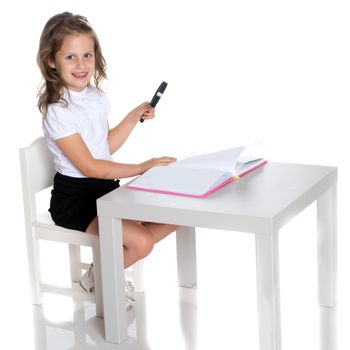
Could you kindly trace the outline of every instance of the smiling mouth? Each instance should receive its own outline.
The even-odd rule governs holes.
[[[82,72],[84,73],[72,73],[73,76],[78,79],[82,79],[86,78],[88,74],[87,72]]]

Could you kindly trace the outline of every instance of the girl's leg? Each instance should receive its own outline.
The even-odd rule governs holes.
[[[134,221],[126,220],[122,220],[123,230],[124,265],[125,268],[129,267],[139,260],[147,256],[152,251],[154,244],[158,242],[177,229],[179,226],[165,224],[147,223],[141,223]],[[87,229],[86,232],[98,235],[98,221],[96,216]]]
[[[141,224],[148,229],[152,234],[154,238],[154,243],[157,243],[167,236],[171,233],[175,231],[180,227],[176,225],[164,224],[153,223],[146,222]]]

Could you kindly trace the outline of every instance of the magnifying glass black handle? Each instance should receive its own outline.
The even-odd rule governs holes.
[[[163,94],[168,84],[164,81],[163,81],[158,88],[156,92],[152,98],[150,104],[150,106],[155,107],[159,101]],[[141,116],[140,122],[143,123],[144,121],[144,120]]]

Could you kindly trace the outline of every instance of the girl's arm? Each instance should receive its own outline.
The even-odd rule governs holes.
[[[57,144],[66,156],[82,174],[88,177],[103,179],[118,179],[130,177],[142,174],[149,169],[157,165],[161,166],[170,164],[177,159],[168,157],[153,158],[145,162],[138,164],[129,164],[117,163],[110,161],[94,159],[83,140],[79,134],[75,134],[56,140]]]
[[[127,115],[117,126],[109,130],[108,139],[109,149],[111,154],[115,153],[124,143],[128,137],[139,121],[142,116],[144,120],[145,119],[150,119],[154,118],[154,108],[150,106],[148,102],[144,102],[129,113]]]

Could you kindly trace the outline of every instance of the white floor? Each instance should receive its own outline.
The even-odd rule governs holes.
[[[159,309],[155,313],[149,308],[158,302],[142,295],[137,298],[137,306],[128,312],[129,330],[129,339],[120,345],[106,343],[103,337],[103,319],[96,318],[94,304],[87,302],[74,302],[57,298],[47,299],[45,308],[33,307],[33,321],[34,327],[35,349],[39,350],[89,349],[152,350],[161,349],[184,349],[188,350],[201,349],[258,349],[254,319],[250,325],[247,319],[240,324],[234,320],[230,322],[235,316],[230,316],[229,311],[224,307],[220,310],[213,310],[204,306],[202,311],[210,312],[207,320],[198,320],[200,306],[197,301],[196,290],[186,290],[180,289],[178,297],[168,301],[172,305]],[[322,349],[337,349],[334,339],[334,313],[325,311],[319,318],[322,322],[321,329],[327,329],[322,337],[323,345]],[[308,328],[308,337],[303,332],[288,344],[284,344],[283,349],[318,349],[318,339],[308,339],[315,335],[315,328],[316,324]],[[295,334],[291,330],[286,333]]]
[[[192,289],[178,288],[176,282],[175,236],[171,236],[159,244],[145,263],[145,293],[138,295],[135,307],[128,312],[129,328],[129,339],[121,345],[105,343],[103,320],[95,317],[95,306],[93,302],[46,294],[42,307],[30,305],[26,276],[23,280],[25,293],[13,292],[17,310],[7,322],[5,336],[12,341],[5,349],[22,348],[40,350],[94,349],[145,350],[259,349],[257,328],[254,236],[249,234],[197,229],[197,242],[198,286]],[[339,304],[334,310],[320,310],[317,303],[317,270],[315,208],[312,206],[281,230],[280,247],[282,335],[282,346],[283,350],[308,349],[321,349],[325,350],[348,349],[349,304],[344,297],[344,292],[348,287],[340,283]],[[68,283],[67,249],[62,244],[44,243],[42,247],[43,278],[47,281],[64,285]],[[89,260],[89,251],[84,251],[85,256]]]

